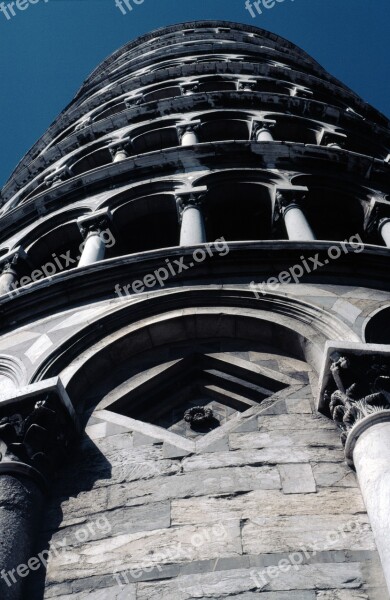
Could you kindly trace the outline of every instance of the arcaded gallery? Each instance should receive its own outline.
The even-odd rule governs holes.
[[[71,102],[15,168],[0,195],[0,600],[387,600],[390,584],[390,122],[327,71],[304,51],[283,38],[256,27],[221,21],[198,21],[159,29],[126,44],[96,68]]]

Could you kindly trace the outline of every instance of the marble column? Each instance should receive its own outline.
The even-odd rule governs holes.
[[[128,157],[128,155],[126,151],[122,148],[118,148],[112,152],[112,161],[113,163],[120,162],[127,159]]]
[[[105,258],[105,243],[101,232],[108,229],[110,224],[110,213],[107,211],[100,211],[93,215],[80,218],[78,222],[81,234],[85,240],[83,250],[79,261],[78,266],[81,267],[93,264]]]
[[[178,196],[177,200],[179,213],[181,222],[180,235],[180,246],[189,246],[201,244],[207,242],[202,207],[202,197],[200,193],[189,193]]]
[[[192,126],[187,126],[181,135],[181,145],[184,146],[190,146],[195,145],[199,143],[199,140],[197,135],[195,126],[191,127]]]
[[[277,192],[277,201],[284,220],[285,225],[288,237],[289,240],[296,241],[312,241],[316,239],[312,230],[301,207],[299,206],[298,202],[294,196],[287,197],[284,193]]]
[[[347,459],[354,465],[362,494],[376,542],[387,584],[390,592],[390,446],[390,409],[367,417],[357,424],[351,431],[347,439],[346,450]]]
[[[348,463],[355,468],[361,491],[367,511],[387,584],[390,592],[390,408],[390,352],[387,346],[358,344],[351,344],[345,348],[333,347],[328,342],[321,386],[320,411],[330,415],[341,430],[341,438],[345,446],[345,454]]]
[[[390,248],[390,218],[383,218],[379,223],[379,231],[387,247]]]
[[[36,557],[34,545],[38,528],[41,521],[44,498],[44,494],[40,486],[33,480],[26,476],[14,474],[8,474],[0,472],[0,526],[1,530],[0,561],[1,568],[0,579],[0,596],[2,600],[22,600],[27,597],[24,594],[25,578],[37,565],[30,560],[35,556]]]
[[[275,140],[271,132],[271,128],[275,125],[274,121],[267,122],[257,121],[254,120],[252,123],[252,131],[251,138],[259,142],[271,142]]]
[[[22,248],[20,247],[9,253],[1,259],[0,268],[1,273],[0,278],[0,296],[12,292],[15,288],[17,283],[18,273],[18,265],[21,259],[25,259],[26,255]]]
[[[67,395],[58,378],[53,378],[18,390],[14,397],[3,397],[0,406],[0,528],[1,532],[0,555],[0,600],[24,600],[29,597],[29,592],[26,588],[29,573],[39,569],[43,570],[48,554],[47,548],[36,548],[36,535],[40,527],[45,495],[49,487],[49,483],[56,469],[78,437],[79,429],[74,410]]]
[[[274,141],[274,139],[269,128],[264,126],[256,131],[256,138],[258,142],[270,142]]]

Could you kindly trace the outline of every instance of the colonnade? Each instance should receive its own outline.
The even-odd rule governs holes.
[[[191,246],[207,242],[205,222],[205,197],[207,193],[207,187],[201,187],[176,192],[176,198],[180,231],[179,238],[179,246]],[[303,201],[307,188],[292,187],[288,188],[277,188],[275,195],[275,209],[280,215],[283,220],[288,240],[305,242],[316,241],[312,226],[305,213]],[[106,257],[106,246],[101,232],[110,228],[112,220],[112,214],[105,209],[80,218],[78,222],[80,233],[84,241],[82,253],[78,263],[78,267],[84,267],[102,260]],[[23,249],[19,247],[0,258],[0,296],[6,294],[15,289],[21,264],[28,259]],[[390,216],[376,220],[375,225],[387,248],[390,248]],[[118,161],[126,159],[126,152],[121,148],[114,153]],[[196,131],[183,131],[183,135],[196,136]],[[257,129],[256,136],[261,133],[263,129]],[[270,135],[268,127],[263,133]]]

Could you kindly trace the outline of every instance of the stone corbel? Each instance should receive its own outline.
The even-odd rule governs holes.
[[[62,384],[61,380],[57,377],[32,384],[20,389],[10,397],[3,397],[0,403],[0,474],[24,475],[34,480],[39,486],[46,489],[57,469],[68,457],[80,432],[79,424],[72,404]]]
[[[349,435],[355,425],[367,417],[385,411],[390,420],[390,349],[384,352],[383,347],[373,348],[377,345],[363,345],[340,347],[329,345],[327,353],[326,364],[324,368],[322,390],[318,409],[332,418],[341,431],[341,439],[344,446]]]

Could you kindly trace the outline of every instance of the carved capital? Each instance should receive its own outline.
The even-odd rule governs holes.
[[[16,275],[18,266],[22,260],[27,260],[27,255],[22,247],[18,247],[0,259],[0,274],[8,273],[12,273]]]
[[[253,91],[255,88],[258,82],[255,80],[245,80],[243,81],[239,81],[238,84],[238,89],[241,91]]]
[[[386,346],[355,344],[351,344],[349,348],[336,348],[328,347],[327,356],[323,372],[323,378],[319,409],[333,419],[341,431],[341,438],[344,445],[350,432],[360,421],[378,413],[390,411],[390,352],[385,350]]]
[[[197,92],[199,88],[199,82],[197,81],[193,81],[191,82],[186,82],[181,84],[180,87],[182,91],[183,95],[191,95]]]
[[[177,126],[176,126],[179,138],[181,140],[184,134],[189,132],[194,133],[198,131],[201,124],[201,120],[195,120],[197,121],[186,122],[177,124]]]
[[[277,189],[275,197],[276,201],[276,205],[280,213],[284,215],[286,212],[292,208],[297,207],[301,208],[301,203],[306,197],[303,189],[296,189],[292,188],[290,189]]]
[[[181,219],[183,212],[188,208],[196,207],[201,208],[202,207],[205,195],[207,192],[207,187],[203,185],[203,187],[186,190],[178,191],[176,194],[176,201],[179,219]]]
[[[1,400],[0,409],[0,473],[15,473],[26,474],[37,480],[41,484],[47,484],[58,468],[66,459],[70,452],[78,435],[79,429],[74,409],[59,379],[55,378],[44,382],[40,382],[21,389],[16,397]]]
[[[92,233],[100,234],[109,228],[111,224],[112,216],[109,210],[103,209],[92,214],[81,217],[77,221],[81,235],[85,239]]]
[[[257,138],[258,134],[262,131],[269,131],[271,134],[271,129],[276,125],[276,121],[266,120],[259,120],[253,119],[252,121],[251,134],[251,139],[253,140],[257,140]]]

